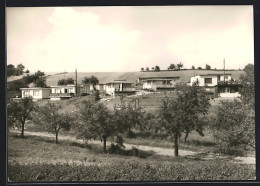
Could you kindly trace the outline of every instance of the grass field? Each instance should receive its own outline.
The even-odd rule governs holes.
[[[99,79],[100,83],[106,83],[110,81],[117,80],[126,80],[133,83],[136,83],[136,80],[140,77],[152,77],[150,76],[160,77],[179,76],[182,82],[189,82],[191,77],[197,74],[220,74],[224,72],[221,70],[181,70],[179,71],[174,71],[146,72],[94,72],[78,72],[77,75],[78,83],[81,83],[83,78],[87,76],[88,77],[92,75],[96,76]],[[51,86],[52,85],[57,85],[58,80],[60,79],[67,78],[71,78],[75,79],[75,72],[70,72],[63,74],[64,73],[56,74],[52,73],[53,75],[48,76],[46,80],[47,85]],[[240,75],[244,73],[244,71],[240,70],[226,70],[226,73],[230,73],[234,79],[238,80],[239,79]]]
[[[12,182],[24,182],[65,181],[69,182],[72,181],[164,181],[187,180],[242,180],[255,179],[255,165],[241,164],[235,162],[230,158],[217,158],[209,160],[196,158],[176,157],[171,157],[155,155],[151,155],[145,158],[134,156],[128,153],[127,155],[105,154],[102,153],[102,147],[97,145],[88,145],[84,146],[68,141],[62,141],[59,145],[55,144],[53,140],[46,138],[31,136],[27,136],[24,140],[14,134],[10,134],[8,140],[8,179]]]

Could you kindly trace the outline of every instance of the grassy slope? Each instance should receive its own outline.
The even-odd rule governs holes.
[[[190,78],[196,74],[218,74],[223,73],[223,71],[215,70],[182,70],[180,71],[172,71],[150,72],[78,72],[77,77],[78,81],[76,82],[80,83],[84,77],[93,75],[97,77],[100,81],[102,83],[104,83],[115,80],[126,80],[135,83],[138,78],[141,77],[146,77],[157,76],[155,77],[179,76],[181,77],[181,81],[186,82],[190,81]],[[52,75],[46,78],[47,85],[54,86],[52,85],[57,85],[58,80],[60,79],[67,78],[71,78],[75,79],[75,73],[73,72],[68,72],[70,73],[53,75]],[[240,75],[244,73],[244,71],[240,71],[236,70],[228,71],[227,69],[226,73],[231,73],[233,78],[238,79]]]
[[[207,161],[199,159],[193,159],[181,157],[175,158],[176,157],[156,156],[152,155],[144,159],[140,157],[109,154],[101,154],[102,148],[77,146],[67,141],[65,141],[58,145],[55,144],[53,140],[49,140],[45,138],[29,136],[24,139],[13,136],[9,136],[8,141],[8,176],[10,181],[38,182],[43,181],[132,181],[148,180],[150,181],[163,180],[233,180],[254,179],[255,173],[255,165],[250,165],[236,164],[232,163],[230,158],[222,159],[218,158]]]

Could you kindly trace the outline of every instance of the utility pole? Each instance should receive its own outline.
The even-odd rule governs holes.
[[[75,92],[76,90],[75,94],[76,98],[77,96],[77,67],[75,71],[75,77],[76,75],[75,79],[76,79],[75,85],[76,83]]]
[[[224,64],[224,85],[225,83],[225,58],[223,62]]]

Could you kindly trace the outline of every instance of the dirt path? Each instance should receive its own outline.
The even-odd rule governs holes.
[[[235,157],[220,155],[213,153],[209,152],[205,153],[197,151],[198,152],[187,150],[185,150],[179,149],[179,156],[186,157],[192,159],[198,158],[206,160],[214,159],[218,158],[221,159],[227,159],[234,163],[251,164],[255,164],[255,160],[256,161],[254,156],[242,157]],[[169,156],[174,156],[174,149],[172,148],[163,148],[150,146],[140,145],[136,145],[124,143],[125,149],[132,149],[132,147],[135,147],[141,150],[148,151],[153,151],[155,154]],[[44,132],[37,132],[25,131],[25,136],[38,136],[52,138],[55,140],[55,135],[50,133]],[[59,135],[59,140],[68,140],[73,142],[77,142],[84,143],[84,142],[85,141],[76,139],[74,136],[69,136]],[[93,144],[102,145],[101,141],[95,140],[89,140],[88,142],[89,144]],[[20,133],[20,131],[18,130],[11,130],[12,133]],[[108,146],[112,143],[108,142],[107,144]]]

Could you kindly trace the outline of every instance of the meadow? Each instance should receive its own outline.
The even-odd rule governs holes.
[[[76,133],[73,129],[69,131],[60,131],[59,144],[55,144],[55,139],[54,134],[47,133],[40,127],[36,126],[30,121],[26,122],[25,136],[24,140],[20,137],[19,130],[10,130],[8,134],[8,179],[12,182],[54,182],[58,181],[73,182],[126,181],[173,181],[186,180],[190,181],[201,180],[250,180],[255,179],[255,163],[246,163],[235,158],[239,157],[245,159],[249,156],[254,157],[254,150],[239,148],[231,150],[228,154],[223,154],[218,148],[209,126],[205,128],[203,137],[194,131],[190,133],[187,142],[184,142],[183,136],[180,138],[179,149],[183,151],[195,152],[187,156],[180,153],[180,157],[174,157],[174,153],[166,155],[157,154],[155,149],[160,148],[166,150],[173,150],[174,145],[172,139],[168,138],[162,139],[160,135],[149,133],[141,132],[135,129],[132,130],[134,135],[131,138],[123,133],[124,145],[130,147],[117,152],[112,151],[111,143],[107,147],[108,153],[104,155],[101,141],[83,141],[75,140]],[[169,97],[176,97],[176,91],[164,93],[156,93],[127,97],[123,99],[126,103],[135,99],[139,99],[139,103],[145,111],[156,113],[160,110],[157,106],[161,104],[161,99],[166,95]],[[91,99],[90,95],[68,100],[59,101],[63,104],[62,112],[76,112],[77,106],[83,100]],[[109,101],[99,100],[110,108],[121,103],[120,97],[117,97]],[[211,100],[211,106],[209,110],[209,114],[214,114],[219,104],[220,99]],[[39,100],[38,105],[43,106],[47,102]]]

